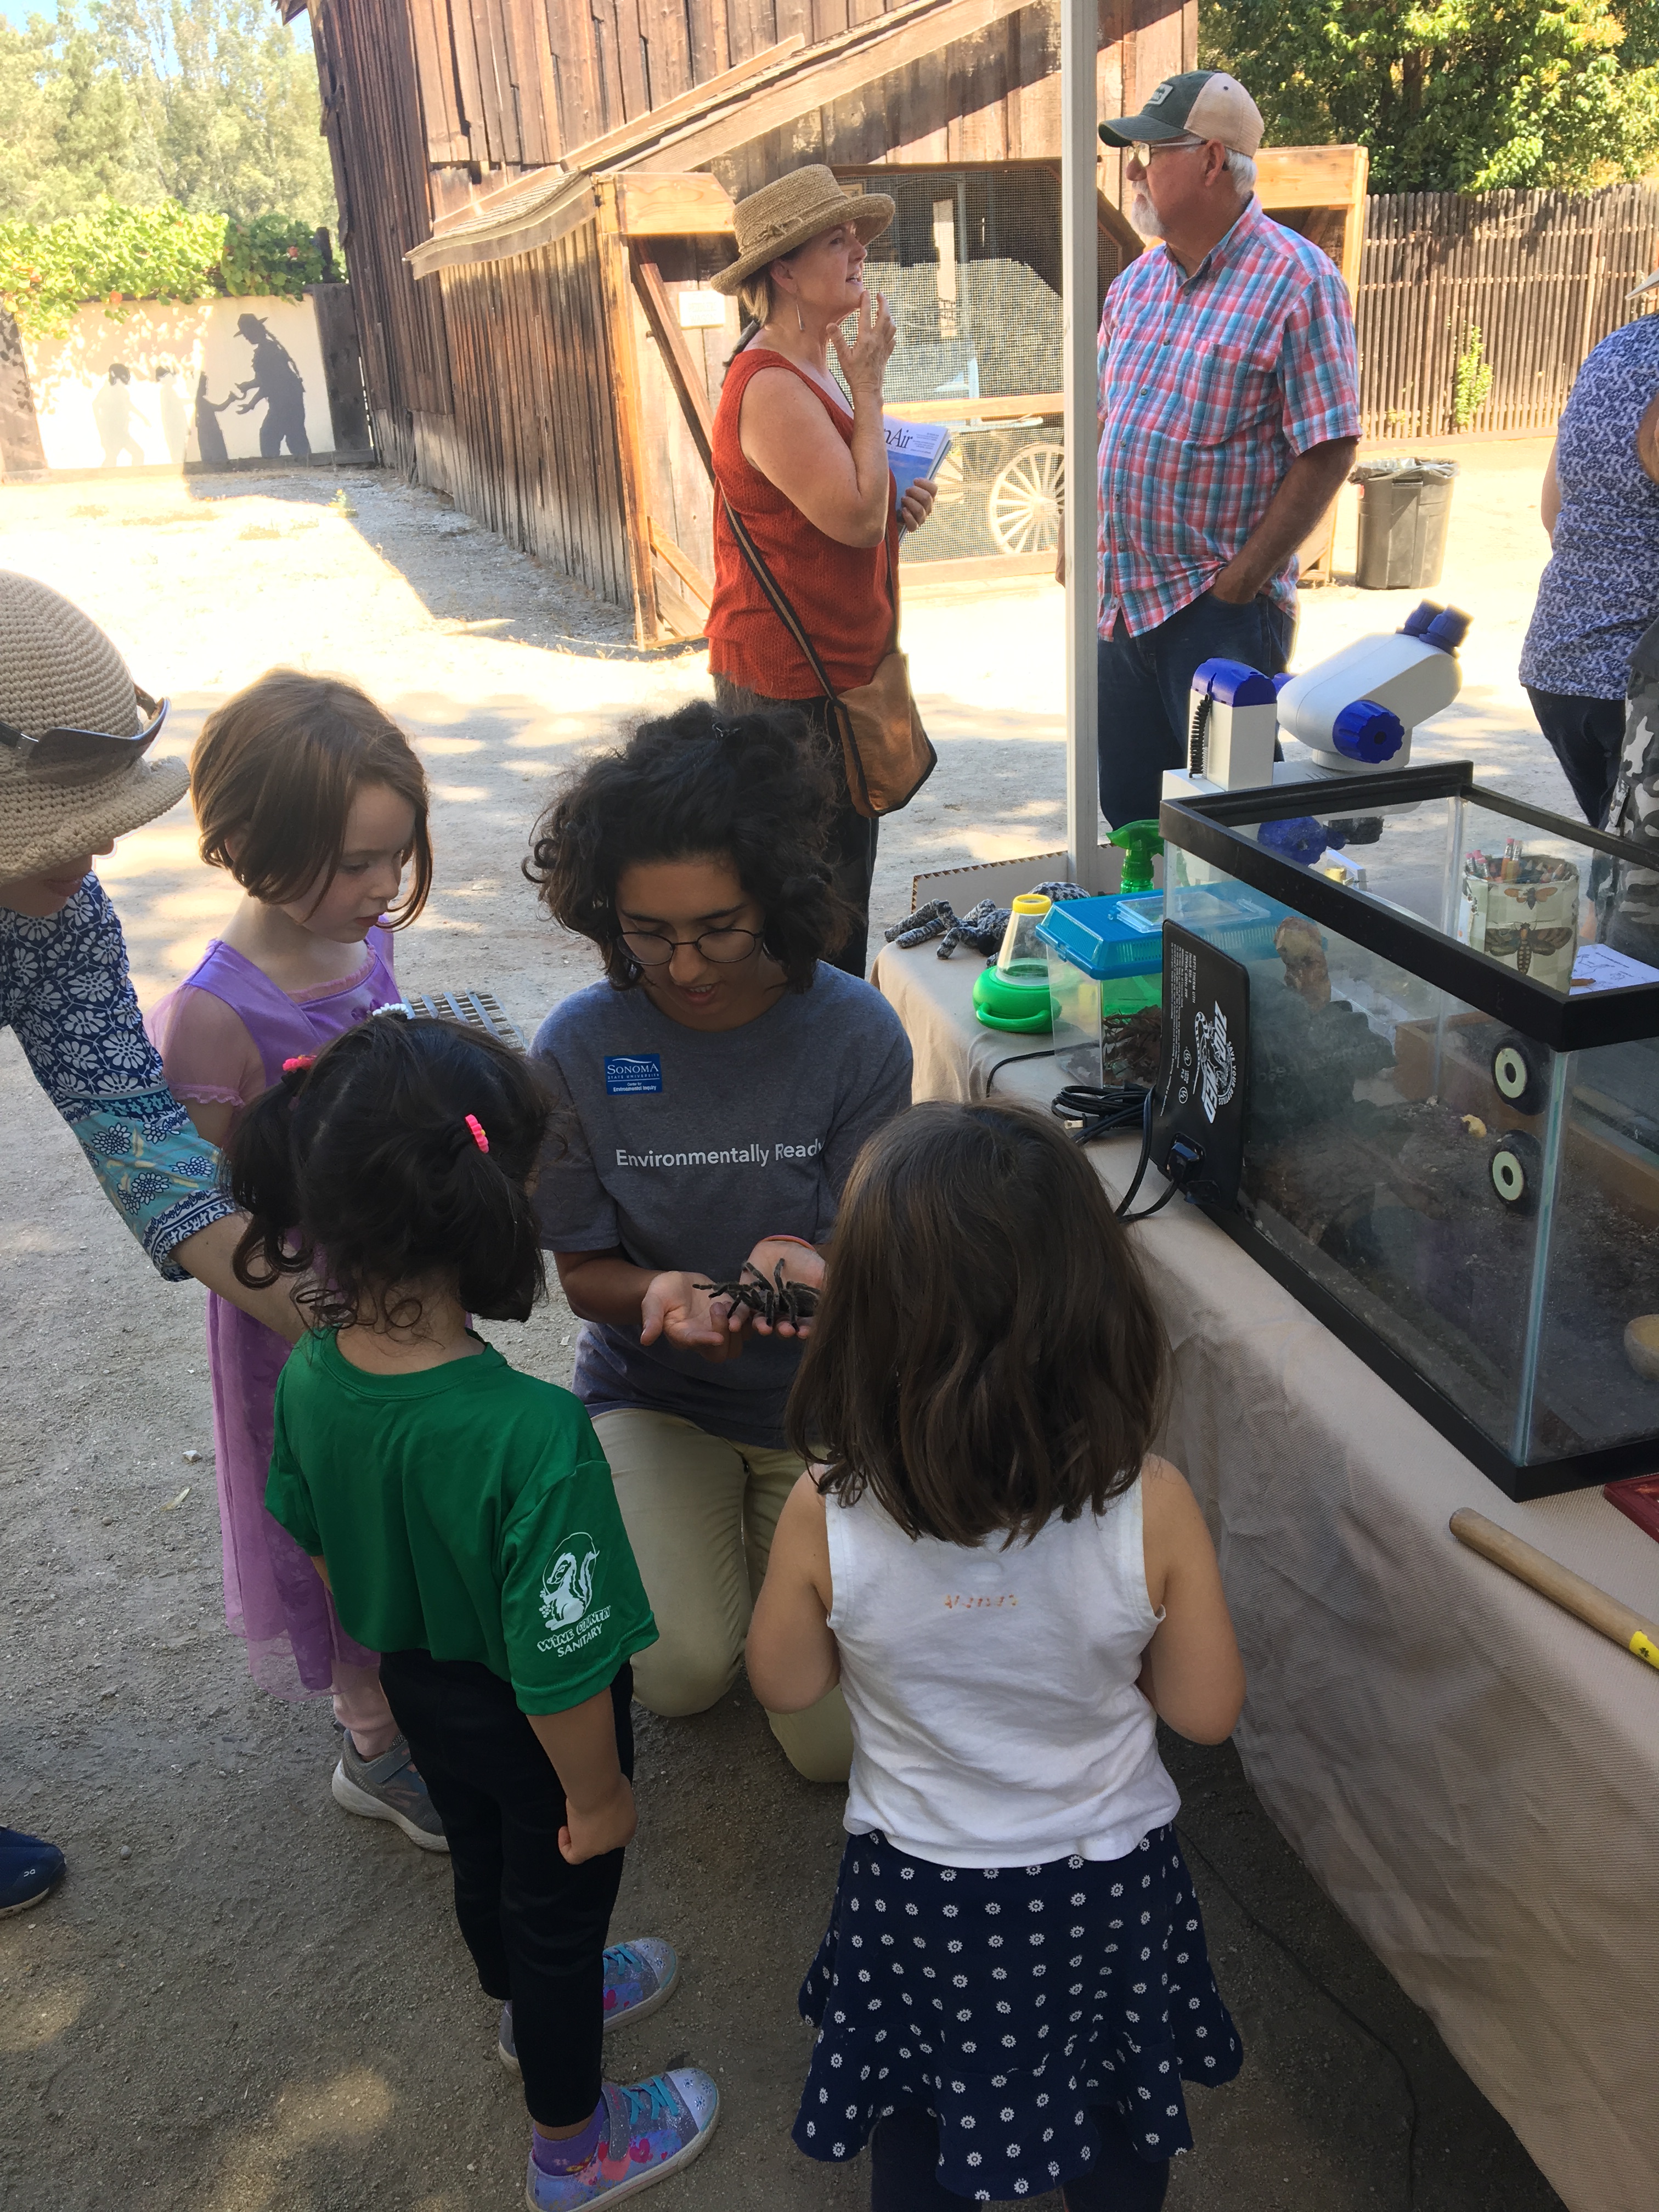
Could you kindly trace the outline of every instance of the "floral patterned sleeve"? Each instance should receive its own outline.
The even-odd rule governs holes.
[[[177,1244],[235,1209],[218,1188],[219,1154],[201,1139],[166,1086],[160,1059],[145,1032],[129,975],[126,951],[118,918],[96,876],[89,875],[60,914],[41,921],[0,909],[0,1024],[12,1026],[40,1085],[73,1132],[108,1196],[165,1279],[183,1280],[186,1273],[172,1256]]]

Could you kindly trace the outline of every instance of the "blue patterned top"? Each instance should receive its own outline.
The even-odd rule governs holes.
[[[144,1030],[132,987],[120,922],[96,875],[90,873],[58,915],[39,920],[0,908],[0,1026],[11,1025],[40,1085],[75,1134],[106,1192],[165,1279],[185,1280],[185,1272],[171,1256],[176,1244],[236,1209],[217,1187],[219,1152],[202,1139],[166,1086],[160,1059]]]
[[[1636,459],[1635,439],[1640,417],[1659,390],[1659,316],[1643,316],[1615,331],[1594,349],[1581,368],[1559,421],[1556,452],[1562,506],[1519,665],[1522,683],[1554,694],[1620,702],[1626,697],[1631,656],[1640,636],[1659,615],[1659,489]]]

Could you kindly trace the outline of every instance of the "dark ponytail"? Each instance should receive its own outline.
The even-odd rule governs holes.
[[[236,1276],[251,1288],[316,1267],[319,1284],[301,1295],[319,1327],[347,1327],[368,1306],[401,1327],[418,1322],[420,1298],[409,1286],[435,1275],[458,1274],[461,1304],[483,1318],[525,1320],[546,1288],[538,1225],[526,1188],[548,1133],[553,1103],[530,1061],[490,1036],[454,1023],[382,1015],[343,1035],[312,1061],[295,1060],[243,1116],[226,1154],[228,1189],[250,1218],[234,1259]]]

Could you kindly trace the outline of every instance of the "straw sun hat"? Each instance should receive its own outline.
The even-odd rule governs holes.
[[[895,215],[895,202],[885,194],[854,191],[842,186],[828,166],[811,165],[789,173],[737,203],[733,214],[738,258],[709,280],[714,289],[730,297],[762,269],[839,224],[850,222],[866,244],[888,228]]]
[[[143,726],[132,679],[118,650],[101,629],[67,599],[29,576],[0,570],[0,720],[34,737],[59,726],[131,736]],[[19,762],[11,746],[0,742],[0,881],[36,874],[82,856],[168,811],[188,790],[188,769],[183,762],[139,758],[104,775],[31,769]]]

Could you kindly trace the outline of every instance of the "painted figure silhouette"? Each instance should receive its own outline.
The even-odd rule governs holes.
[[[267,410],[259,428],[259,447],[262,457],[276,457],[285,443],[291,456],[307,457],[311,451],[305,425],[303,380],[289,353],[261,318],[246,313],[238,319],[238,331],[252,349],[252,375],[232,396],[243,402],[237,412],[244,416],[262,402]]]
[[[233,392],[219,403],[213,403],[208,396],[208,378],[204,371],[199,376],[195,401],[194,418],[199,459],[204,463],[222,463],[228,461],[228,454],[222,428],[218,417],[237,395]]]
[[[135,410],[131,389],[131,374],[125,364],[118,361],[109,367],[106,386],[99,388],[92,399],[93,417],[103,449],[103,467],[115,468],[124,456],[134,465],[145,465],[148,457],[134,433]],[[145,427],[142,415],[137,417],[139,428]]]
[[[182,464],[185,456],[187,422],[185,398],[178,385],[176,369],[171,361],[161,360],[154,363],[152,372],[156,387],[160,426],[170,461]]]

